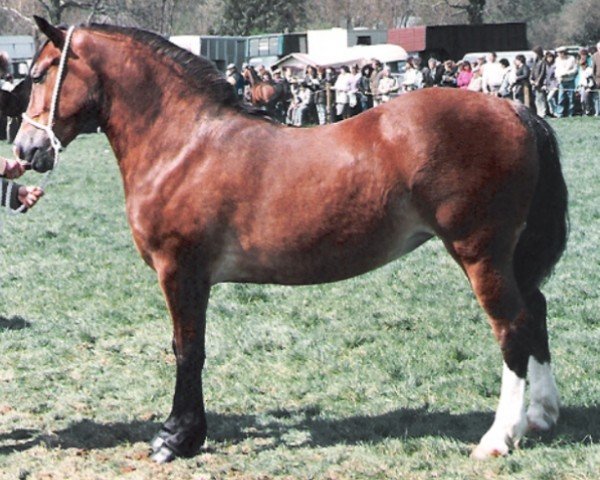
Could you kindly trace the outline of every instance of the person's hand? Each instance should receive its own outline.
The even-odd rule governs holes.
[[[4,159],[4,170],[2,174],[5,178],[10,179],[14,179],[20,177],[25,172],[25,168],[18,160],[12,159]]]
[[[18,199],[21,204],[25,205],[28,209],[33,207],[37,202],[44,194],[44,191],[40,187],[34,186],[20,186],[18,192]]]

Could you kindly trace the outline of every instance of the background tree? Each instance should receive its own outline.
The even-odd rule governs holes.
[[[291,32],[306,25],[306,3],[302,0],[246,0],[242,3],[237,0],[223,0],[222,19],[215,33],[234,35],[248,35],[260,33],[282,32],[287,31]]]
[[[600,41],[600,5],[598,0],[573,0],[565,5],[558,18],[558,34],[556,40],[560,43],[573,43],[588,46],[594,45]]]
[[[445,0],[446,5],[451,8],[458,11],[466,14],[468,24],[480,24],[484,23],[484,15],[486,4],[486,0],[467,0],[463,2],[459,3],[453,2],[449,0]]]
[[[528,38],[534,44],[545,46],[553,45],[557,40],[559,16],[566,0],[531,0],[527,1],[519,0],[487,0],[486,17],[486,21],[491,22],[499,22],[522,21],[527,22],[528,28]]]
[[[63,21],[63,17],[66,12],[70,10],[78,10],[92,17],[96,12],[101,10],[104,6],[105,2],[104,0],[92,0],[87,2],[74,0],[35,0],[41,7],[45,15],[44,16],[51,22],[55,24],[59,24]]]

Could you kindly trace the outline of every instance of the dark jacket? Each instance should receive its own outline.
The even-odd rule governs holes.
[[[532,86],[535,90],[541,90],[545,83],[546,77],[546,69],[547,63],[544,58],[536,59],[536,60],[531,70],[530,78]]]
[[[21,185],[14,183],[10,195],[9,204],[10,208],[15,209],[20,208],[21,204],[18,199],[18,190]],[[2,206],[6,206],[8,193],[9,193],[9,180],[4,178],[0,178],[1,184],[1,197],[0,201]]]
[[[600,88],[600,51],[597,51],[592,57],[592,61],[593,77],[596,87],[596,88]]]
[[[423,82],[425,87],[439,86],[442,80],[442,76],[444,72],[444,68],[441,64],[436,66],[433,70],[428,67],[424,67],[422,70],[423,78]]]
[[[439,85],[443,87],[455,87],[457,86],[456,75],[457,71],[455,67],[451,70],[446,70],[445,67],[442,73],[441,80]]]

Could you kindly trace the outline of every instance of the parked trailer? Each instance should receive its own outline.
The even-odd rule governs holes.
[[[35,44],[33,36],[19,35],[11,36],[0,36],[0,52],[5,52],[8,56],[10,60],[9,73],[16,79],[22,78],[26,76],[28,72],[29,66],[35,52]]]
[[[447,59],[458,60],[470,52],[513,51],[528,50],[526,23],[503,23],[502,24],[460,25],[425,26],[395,29],[388,30],[388,43],[399,45],[412,54],[416,54],[423,58],[433,56],[442,61]]]
[[[190,35],[179,35],[170,37],[170,41],[181,47],[186,49],[194,54],[203,56],[213,61],[219,70],[225,71],[228,64],[235,64],[240,69],[245,60],[246,50],[246,37],[228,36]]]
[[[292,53],[307,53],[307,33],[276,33],[272,34],[256,35],[247,37],[246,52],[246,61],[252,66],[263,65],[268,68],[280,59],[285,56]]]

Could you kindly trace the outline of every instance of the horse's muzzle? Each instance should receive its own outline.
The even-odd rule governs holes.
[[[54,156],[54,150],[46,148],[36,148],[22,149],[15,145],[14,151],[19,158],[24,161],[26,169],[31,169],[39,173],[44,173],[52,169],[54,166],[55,161]]]
[[[54,168],[55,161],[54,154],[54,150],[44,150],[38,149],[34,154],[32,160],[29,162],[31,169],[39,173],[44,173]]]

